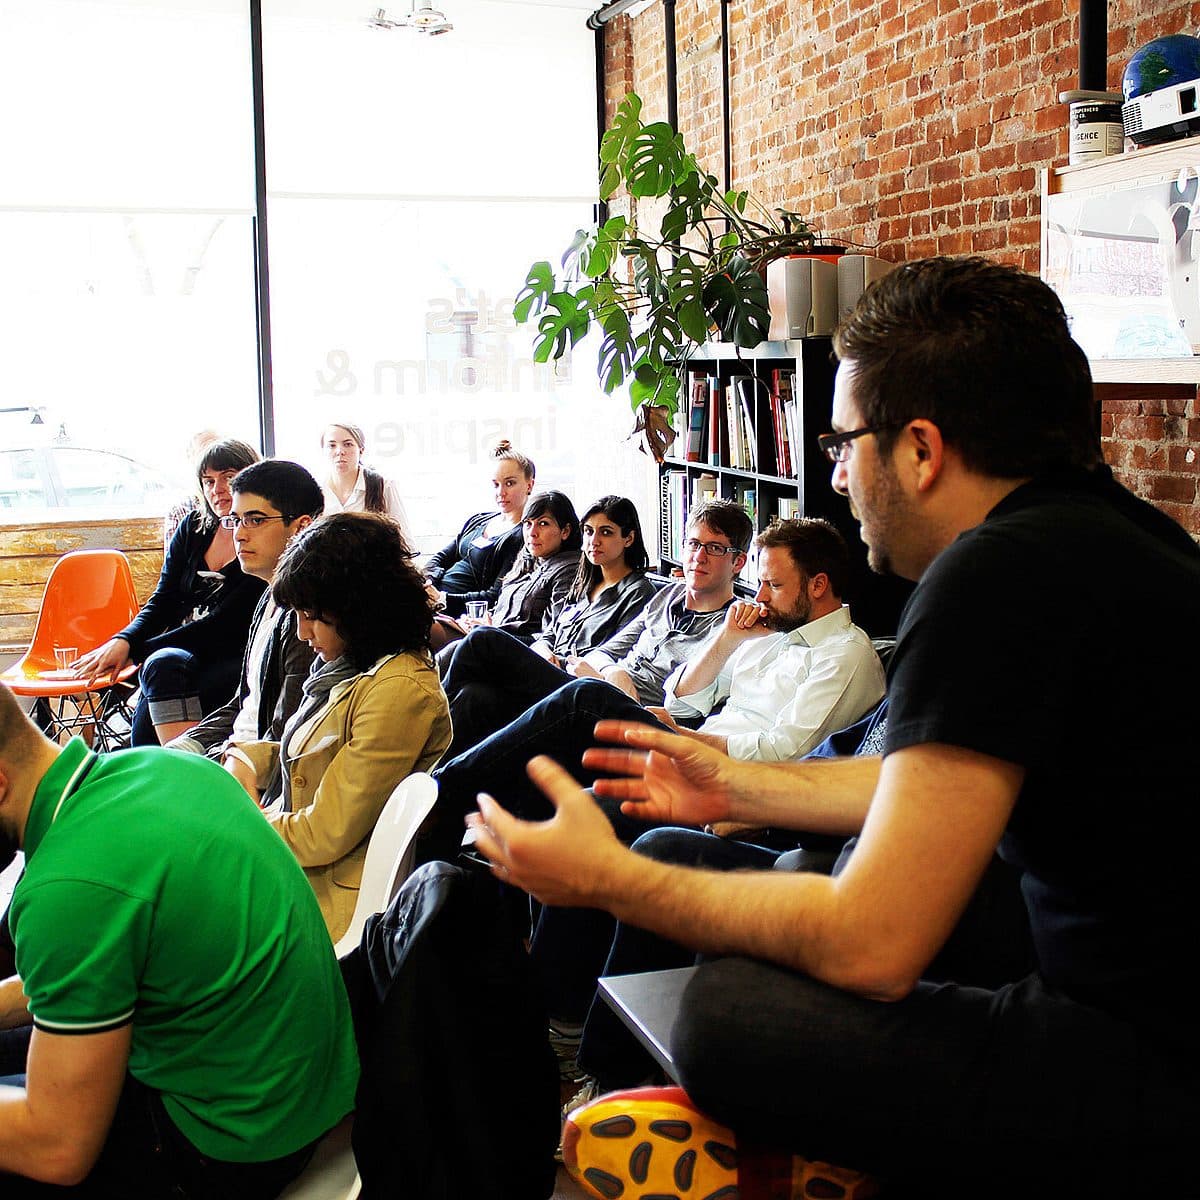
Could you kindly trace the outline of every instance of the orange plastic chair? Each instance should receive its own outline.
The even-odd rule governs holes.
[[[69,677],[56,660],[56,649],[74,649],[73,658],[97,648],[130,623],[139,608],[128,560],[119,550],[87,550],[68,553],[57,561],[47,581],[31,646],[21,659],[1,675],[0,679],[17,695],[36,698],[34,718],[54,741],[62,734],[91,733],[95,749],[110,750],[123,743],[126,730],[113,728],[110,723],[118,714],[128,720],[127,702],[135,687],[130,681],[138,668],[132,663],[117,674],[101,676],[90,683]]]

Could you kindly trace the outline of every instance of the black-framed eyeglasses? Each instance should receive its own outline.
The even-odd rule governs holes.
[[[683,544],[685,551],[695,554],[703,550],[710,556],[721,557],[731,554],[736,554],[740,552],[737,547],[713,542],[701,542],[695,539],[686,539]]]
[[[275,520],[285,521],[283,515],[264,515],[252,514],[244,516],[231,515],[223,516],[219,521],[220,525],[226,529],[235,530],[240,526],[244,526],[249,529],[259,528],[265,522]]]
[[[886,422],[849,431],[823,434],[818,436],[817,440],[819,449],[833,463],[844,462],[849,456],[852,442],[860,437],[890,429],[903,427],[904,422]]]

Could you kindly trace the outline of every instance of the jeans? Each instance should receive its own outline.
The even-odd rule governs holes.
[[[304,1169],[312,1155],[315,1143],[282,1158],[260,1163],[233,1163],[212,1159],[200,1153],[169,1118],[158,1093],[128,1076],[98,1162],[81,1185],[65,1188],[35,1182],[22,1177],[0,1174],[0,1194],[7,1200],[66,1198],[85,1200],[270,1200]]]
[[[141,693],[134,712],[131,728],[131,745],[136,746],[156,746],[160,744],[154,725],[168,722],[190,720],[198,722],[203,716],[228,701],[238,688],[241,661],[222,660],[207,663],[198,655],[173,647],[165,647],[152,652],[141,666],[138,678]]]
[[[519,717],[530,707],[549,696],[569,682],[572,677],[537,654],[517,638],[503,630],[482,626],[471,630],[466,637],[447,646],[439,655],[443,686],[450,705],[453,724],[453,739],[445,757],[448,762]]]
[[[590,679],[571,681],[495,733],[434,772],[439,784],[438,798],[426,832],[417,846],[418,861],[455,860],[462,839],[465,815],[474,810],[478,792],[487,790],[509,811],[526,819],[542,820],[552,815],[552,805],[528,779],[524,769],[531,758],[542,753],[552,756],[585,787],[592,784],[596,774],[581,765],[582,752],[594,744],[594,726],[600,719],[617,719],[659,725],[654,717],[626,694],[608,683]]]

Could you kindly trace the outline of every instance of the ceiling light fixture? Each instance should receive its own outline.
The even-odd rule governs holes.
[[[387,30],[398,28],[411,28],[430,36],[442,34],[452,30],[453,26],[444,13],[433,7],[432,0],[412,0],[411,11],[400,18],[390,18],[384,8],[377,9],[367,21],[371,28]]]

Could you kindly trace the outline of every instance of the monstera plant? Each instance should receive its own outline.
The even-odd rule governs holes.
[[[562,257],[558,273],[547,260],[534,263],[514,308],[518,321],[537,319],[534,359],[539,362],[558,359],[596,327],[602,331],[597,372],[607,394],[628,382],[632,408],[656,408],[669,417],[677,408],[681,371],[698,345],[713,336],[742,348],[753,348],[767,337],[770,317],[763,268],[773,258],[810,250],[816,235],[797,214],[783,209],[767,210],[744,191],[721,191],[716,178],[703,170],[667,122],[642,123],[640,97],[627,93],[602,141],[600,151],[600,198],[607,201],[623,188],[628,197],[628,215],[613,215],[598,227],[579,231]],[[639,221],[639,204],[660,199],[658,229],[652,232]]]

